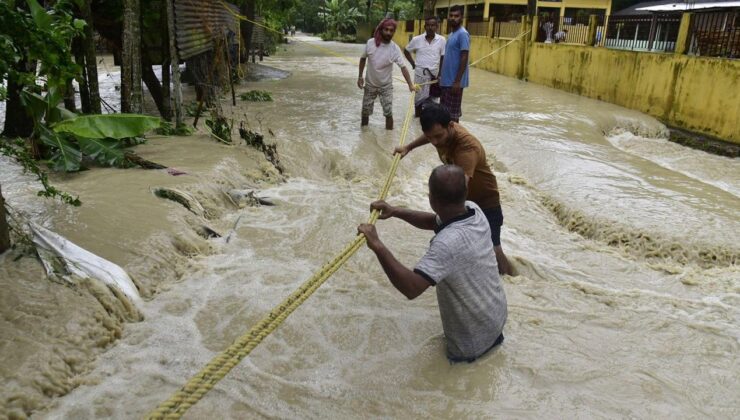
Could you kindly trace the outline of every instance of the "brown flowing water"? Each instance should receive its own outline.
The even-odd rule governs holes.
[[[448,364],[434,289],[410,303],[390,285],[372,253],[363,248],[260,346],[186,414],[186,418],[319,417],[337,418],[618,417],[738,418],[740,414],[740,260],[740,161],[678,146],[665,140],[665,127],[651,117],[616,106],[473,69],[464,100],[462,124],[483,142],[500,183],[505,220],[501,240],[519,275],[503,278],[509,306],[505,345],[473,364]],[[355,85],[357,66],[299,43],[268,59],[266,64],[293,73],[289,78],[251,83],[245,88],[270,90],[275,102],[224,104],[226,111],[260,129],[271,129],[289,175],[285,183],[246,152],[211,144],[204,136],[178,140],[153,139],[140,153],[200,175],[174,178],[147,171],[97,170],[58,181],[63,189],[97,197],[76,211],[44,203],[20,209],[39,217],[52,206],[50,226],[89,249],[126,267],[152,297],[140,308],[144,321],[123,324],[122,338],[96,359],[94,368],[76,380],[80,385],[37,416],[41,418],[140,418],[176,390],[216,354],[243,333],[353,238],[357,224],[364,221],[390,164],[409,93],[401,83],[395,85],[394,108],[397,130],[386,132],[378,104],[368,129],[359,129],[360,92]],[[413,151],[402,162],[388,202],[428,211],[426,179],[439,160],[431,146]],[[393,220],[378,222],[380,236],[403,263],[411,267],[424,252],[432,235]],[[184,184],[203,204],[208,214],[199,218],[175,204],[152,197],[149,187]],[[257,187],[276,207],[229,207],[223,190]],[[208,241],[188,232],[204,222],[231,236]],[[354,61],[363,46],[320,43]],[[409,141],[421,132],[415,121]]]

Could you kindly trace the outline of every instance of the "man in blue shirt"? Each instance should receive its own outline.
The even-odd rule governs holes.
[[[445,58],[442,64],[440,79],[441,92],[440,104],[448,110],[453,121],[458,122],[462,114],[461,105],[464,88],[468,87],[468,64],[470,45],[470,35],[462,25],[464,7],[456,4],[449,9],[448,24],[453,29],[447,40],[445,51]]]

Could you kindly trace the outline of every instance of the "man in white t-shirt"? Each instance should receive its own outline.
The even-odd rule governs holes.
[[[367,41],[366,46],[359,63],[359,75],[357,83],[358,87],[364,90],[362,109],[362,126],[368,125],[370,116],[373,111],[375,98],[379,96],[384,115],[386,119],[386,129],[393,130],[392,103],[393,84],[392,73],[393,63],[399,66],[411,92],[415,92],[415,87],[405,66],[399,47],[392,40],[397,25],[394,19],[384,19],[375,30],[373,38]],[[366,63],[368,64],[366,78],[362,79]]]
[[[404,50],[404,54],[414,70],[414,83],[421,85],[421,89],[417,91],[415,99],[415,117],[419,117],[424,102],[430,99],[430,85],[426,84],[438,76],[444,57],[446,41],[444,37],[436,33],[438,26],[438,21],[436,17],[432,16],[425,19],[425,27],[426,33],[415,37],[411,40]],[[411,53],[415,53],[416,60],[412,57]]]

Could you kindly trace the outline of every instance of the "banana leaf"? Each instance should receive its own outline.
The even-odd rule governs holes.
[[[49,93],[44,97],[35,93],[24,90],[20,93],[21,101],[25,108],[27,113],[39,124],[45,117],[46,123],[52,123],[77,117],[77,115],[60,105],[61,97],[57,89],[50,89]]]
[[[52,155],[49,162],[53,170],[70,172],[79,171],[82,158],[82,154],[73,143],[68,141],[58,134],[50,130],[44,126],[39,126],[40,140],[52,150]]]
[[[52,18],[40,4],[35,0],[26,0],[30,11],[34,21],[39,28],[45,31],[50,31],[52,24]]]
[[[124,153],[120,146],[120,141],[113,139],[91,139],[81,137],[77,139],[81,150],[84,155],[88,156],[96,161],[100,164],[106,166],[121,166],[124,161]]]
[[[107,115],[86,115],[62,121],[53,126],[53,130],[58,133],[63,132],[70,133],[79,138],[98,139],[105,138],[118,139],[141,136],[148,131],[160,126],[160,118],[134,114],[109,114]]]

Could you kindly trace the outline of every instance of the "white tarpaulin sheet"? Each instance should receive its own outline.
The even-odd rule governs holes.
[[[58,276],[68,281],[72,281],[70,276],[96,279],[101,281],[110,287],[116,288],[130,299],[132,303],[137,304],[142,303],[138,290],[129,276],[121,267],[94,254],[78,246],[61,236],[35,223],[29,223],[35,244],[48,275]]]

